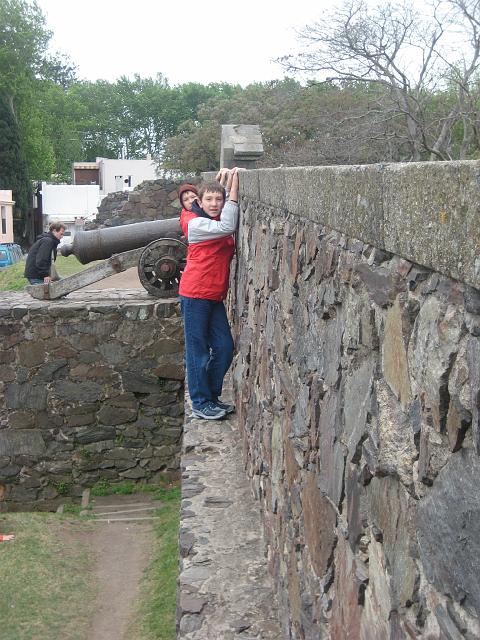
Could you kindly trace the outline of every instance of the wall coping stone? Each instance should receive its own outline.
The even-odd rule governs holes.
[[[0,292],[0,318],[11,316],[17,318],[27,314],[51,314],[57,317],[65,316],[72,317],[72,310],[80,313],[83,308],[86,312],[103,313],[108,313],[115,310],[134,311],[138,312],[142,307],[161,317],[168,317],[175,314],[178,306],[178,298],[167,298],[161,299],[152,297],[144,289],[105,289],[73,292],[66,297],[50,301],[33,299],[27,292]]]
[[[250,199],[320,224],[434,270],[480,289],[480,160],[443,162],[425,162],[359,165],[278,168],[244,171],[240,172],[240,193],[243,198]],[[215,179],[215,173],[203,173],[204,179]]]

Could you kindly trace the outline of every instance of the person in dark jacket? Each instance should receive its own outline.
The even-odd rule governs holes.
[[[50,271],[52,260],[56,260],[57,248],[65,232],[65,224],[58,222],[50,223],[49,231],[42,234],[31,247],[27,257],[24,275],[31,284],[47,284],[51,282]]]

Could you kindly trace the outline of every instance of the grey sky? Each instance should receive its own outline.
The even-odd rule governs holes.
[[[289,2],[266,0],[242,0],[238,2],[211,0],[204,2],[189,0],[170,0],[166,2],[150,0],[83,0],[79,3],[72,0],[37,0],[54,35],[51,48],[68,54],[77,65],[79,78],[94,80],[102,78],[113,82],[122,75],[131,77],[135,72],[145,77],[161,72],[172,85],[193,81],[203,83],[226,81],[245,85],[252,82],[269,80],[284,77],[283,69],[271,60],[296,49],[295,29],[313,21],[332,4],[332,0],[296,0]]]

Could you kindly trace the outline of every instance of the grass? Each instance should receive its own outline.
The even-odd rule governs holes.
[[[69,514],[74,515],[80,515],[81,512],[90,510],[91,509],[88,505],[86,508],[81,506],[80,504],[76,504],[72,502],[68,502],[64,504],[63,514],[65,515]]]
[[[0,291],[17,291],[22,290],[29,283],[23,276],[25,265],[25,261],[23,260],[11,266],[0,269]],[[83,265],[79,262],[75,256],[70,256],[66,257],[58,255],[55,264],[60,275],[64,277],[74,274],[90,266],[95,263]]]
[[[142,483],[135,483],[131,481],[128,481],[113,483],[107,480],[101,480],[94,485],[91,489],[90,495],[93,497],[97,496],[116,495],[128,495],[140,492],[157,492],[160,490],[158,485]]]
[[[88,628],[93,615],[96,598],[89,533],[95,525],[78,514],[80,506],[72,504],[65,505],[64,515],[37,513],[16,513],[0,515],[0,533],[15,533],[15,541],[0,544],[0,576],[1,586],[0,609],[0,640],[87,640]],[[150,485],[127,482],[116,484],[104,483],[92,491],[91,495],[127,494],[142,491],[151,492],[153,498],[161,501],[162,507],[154,513],[160,517],[153,526],[153,538],[150,563],[142,580],[140,597],[128,637],[138,640],[175,640],[176,592],[178,569],[178,544],[180,497],[180,488],[165,481],[164,485]]]
[[[71,517],[67,519],[53,514],[31,513],[13,513],[0,516],[0,533],[15,533],[15,541],[0,544],[1,589],[0,608],[0,638],[9,640],[85,640],[94,605],[95,591],[92,587],[89,566],[88,531],[91,525]]]

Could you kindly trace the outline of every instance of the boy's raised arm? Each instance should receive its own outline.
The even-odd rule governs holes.
[[[238,174],[238,168],[233,168],[230,172],[228,176],[226,189],[229,193],[229,200],[234,202],[238,202],[239,179]]]
[[[216,180],[225,188],[227,196],[227,200],[238,202],[238,191],[239,187],[238,174],[238,168],[235,167],[231,169],[223,168],[219,170],[216,176]]]
[[[216,177],[218,182],[224,186],[228,194],[228,199],[224,204],[219,220],[208,219],[203,217],[198,217],[188,223],[188,240],[189,244],[194,244],[222,237],[233,234],[237,228],[239,210],[238,201],[239,182],[237,168],[230,169],[222,169],[218,172]]]

